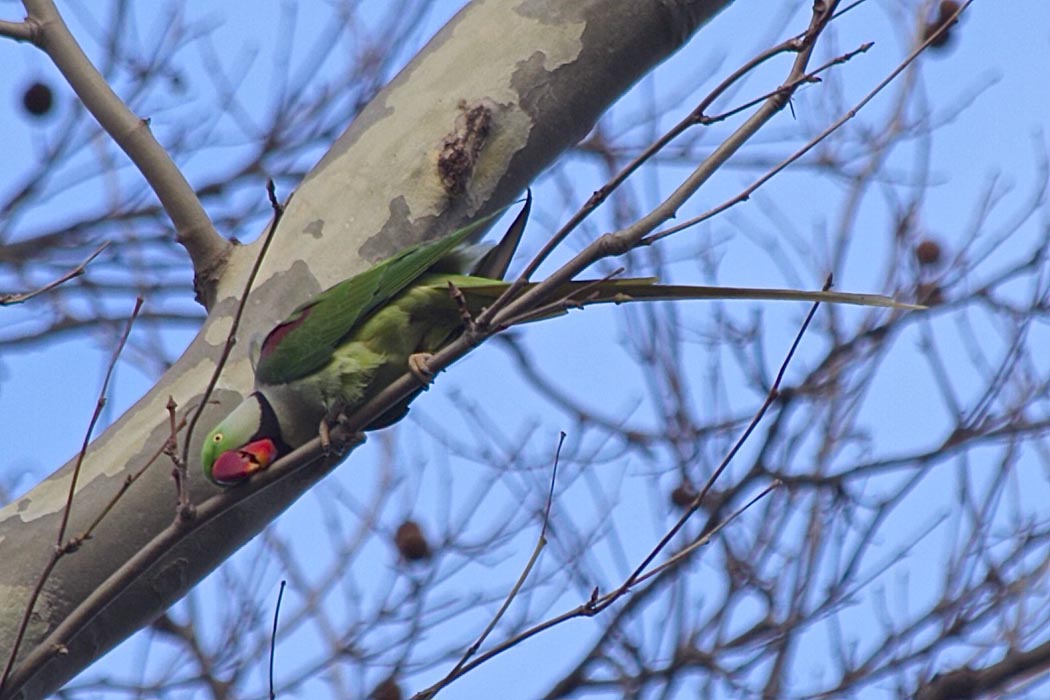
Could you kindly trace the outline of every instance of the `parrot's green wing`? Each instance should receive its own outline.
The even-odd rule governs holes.
[[[330,361],[335,350],[346,336],[369,315],[402,291],[444,258],[480,227],[490,222],[497,213],[481,219],[438,240],[409,247],[369,269],[326,290],[295,310],[288,319],[275,327],[262,342],[255,370],[257,381],[267,384],[281,384],[307,376],[321,369]]]

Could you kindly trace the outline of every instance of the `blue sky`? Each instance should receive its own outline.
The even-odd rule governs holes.
[[[922,78],[939,131],[932,145],[932,182],[923,212],[924,226],[950,250],[961,243],[992,177],[1001,201],[986,230],[995,232],[1021,204],[1048,148],[1046,103],[1050,88],[1050,5],[977,0],[968,12],[953,50],[923,59]],[[363,508],[381,488],[392,462],[425,465],[397,473],[401,484],[385,526],[397,525],[393,513],[414,514],[434,533],[468,518],[473,484],[484,483],[490,467],[461,459],[457,442],[471,443],[473,427],[462,406],[476,403],[481,414],[498,417],[507,452],[519,451],[524,468],[485,503],[491,509],[523,507],[519,532],[506,558],[467,565],[467,575],[491,582],[490,591],[506,590],[530,552],[539,526],[529,514],[543,505],[547,465],[560,430],[573,431],[572,418],[553,412],[518,378],[507,354],[494,344],[457,365],[416,405],[409,426],[374,438],[333,478]],[[818,287],[824,240],[835,229],[839,210],[814,183],[813,173],[801,167],[778,178],[725,217],[686,233],[664,248],[676,281],[696,280],[703,272],[697,253],[718,261],[718,280],[725,284]],[[110,338],[81,334],[27,350],[0,350],[0,481],[11,496],[22,493],[76,452],[87,425],[112,347]],[[839,24],[834,39],[837,53],[875,40],[872,50],[835,71],[840,80],[805,88],[795,100],[796,120],[786,111],[682,212],[681,219],[703,211],[746,186],[758,172],[745,163],[786,151],[777,139],[800,128],[823,128],[813,114],[829,101],[854,104],[895,65],[907,40],[892,22],[914,4],[894,0],[862,6]],[[619,103],[603,126],[619,134],[635,115],[658,111],[668,127],[726,72],[760,48],[804,26],[803,15],[760,15],[772,3],[738,1]],[[667,490],[674,482],[663,465],[617,460],[618,444],[592,436],[578,440],[570,434],[573,450],[599,458],[593,474],[577,474],[569,513],[560,521],[594,525],[611,503],[621,539],[587,552],[601,561],[603,589],[616,582],[625,562],[636,561],[667,526],[661,504],[645,484],[655,479]],[[559,384],[611,416],[652,423],[644,377],[615,349],[596,361],[591,346],[623,339],[616,309],[600,309],[518,332]],[[918,357],[921,335],[916,329],[872,379],[865,408],[873,444],[935,445],[942,439],[949,408],[937,399],[929,366]],[[275,66],[269,49],[282,26],[276,3],[244,3],[255,22],[238,23],[236,3],[227,3],[224,21],[202,3],[188,3],[187,14],[209,24],[218,19],[213,44],[230,65],[244,68],[237,94],[250,109],[265,109]],[[544,679],[522,669],[569,667],[576,659],[557,654],[578,636],[593,636],[601,624],[581,620],[524,646],[449,689],[450,698],[491,697],[491,686],[511,676],[516,684],[502,697],[525,698],[545,687]],[[22,86],[35,78],[57,81],[55,73],[31,47],[0,41],[0,64],[11,67],[0,76],[0,125],[13,149],[8,164],[30,158],[56,121],[29,125],[17,110]],[[839,289],[884,292],[888,216],[875,195],[858,208],[864,235],[852,241]],[[309,495],[283,517],[273,534],[300,544],[299,556],[317,568],[332,564],[332,553],[308,542],[334,505],[343,491],[330,483],[327,492]],[[524,248],[534,251],[542,235],[600,184],[594,164],[584,161],[568,170],[577,181],[578,197],[563,203],[556,178],[542,178],[536,189],[538,208]],[[376,543],[349,568],[343,584],[362,608],[397,586],[403,574],[391,552]],[[705,371],[733,371],[731,363],[704,355],[701,312],[684,306],[679,315],[696,336],[698,356],[688,366],[694,404],[713,411],[749,404],[749,398],[705,395]],[[967,351],[967,325],[957,317],[931,321],[930,331],[942,344],[962,397],[979,390]],[[916,523],[951,517],[940,496],[957,486],[947,473],[944,480],[929,480],[899,514],[902,537]],[[255,542],[237,556],[230,569],[254,582],[259,601],[272,601],[282,570]],[[114,419],[151,385],[148,363],[121,363],[108,398],[106,419]],[[914,604],[931,590],[915,583],[925,561],[938,560],[951,534],[944,531],[919,543],[896,577],[908,580],[899,596]],[[775,365],[804,310],[796,306],[763,310],[771,344],[763,349],[768,364]],[[1046,240],[1046,224],[1036,216],[991,255],[987,270],[995,270]],[[581,585],[538,589],[514,614],[557,612],[581,600]],[[1017,469],[1026,475],[1017,501],[1028,515],[1046,497],[1046,481],[1033,454],[1022,454]],[[641,206],[666,193],[684,170],[670,166],[643,174],[636,191]],[[787,65],[781,61],[756,74],[728,104],[768,90]],[[134,639],[98,666],[114,674],[144,653]],[[890,113],[895,87],[873,101],[860,120],[878,134],[879,116]],[[285,674],[302,662],[292,649],[314,640],[315,630],[287,636],[282,661]],[[423,41],[459,4],[436,3],[418,35]],[[28,229],[67,216],[61,200],[23,224]],[[34,314],[32,306],[0,310],[0,332]],[[192,335],[185,329],[163,334],[161,341],[173,355]],[[887,164],[887,173],[906,172],[917,155],[906,149]],[[303,10],[295,29],[307,37],[325,17]],[[162,134],[165,117],[185,114],[178,105],[158,104],[154,119]],[[203,156],[184,164],[191,179],[208,175],[209,159]],[[192,84],[206,68],[202,52],[186,61]],[[332,601],[332,620],[353,619],[352,604]],[[862,605],[842,615],[870,625],[873,608]],[[102,202],[103,192],[79,193],[70,207]],[[18,173],[7,164],[0,169],[0,197]],[[974,331],[996,352],[994,335],[972,318]],[[1031,343],[1050,344],[1047,327],[1032,327]],[[555,546],[571,547],[572,528],[564,527]],[[155,18],[140,17],[145,36],[158,29]],[[698,85],[696,73],[715,66],[712,80]],[[709,144],[732,126],[712,126]],[[644,141],[644,129],[626,134],[632,144]],[[293,586],[285,593],[293,610],[298,593]],[[825,632],[814,631],[814,644],[827,643]],[[266,666],[260,661],[255,680],[261,685]],[[192,100],[208,100],[207,89],[198,89]],[[59,92],[60,113],[72,97]],[[222,590],[214,576],[204,591]],[[215,151],[237,152],[232,140]],[[541,565],[539,577],[559,575]],[[469,640],[473,629],[468,625],[458,633]],[[150,657],[164,659],[163,644]],[[1045,378],[1050,360],[1038,368]],[[211,605],[203,594],[196,605]]]

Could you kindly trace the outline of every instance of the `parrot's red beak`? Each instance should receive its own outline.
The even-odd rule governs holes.
[[[240,449],[227,451],[218,457],[212,468],[212,477],[218,484],[231,484],[239,482],[259,471],[266,469],[276,458],[277,449],[273,441],[265,438],[246,445]]]

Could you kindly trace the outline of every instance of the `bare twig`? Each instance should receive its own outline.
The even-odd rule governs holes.
[[[9,680],[16,688],[36,665],[45,662],[56,649],[61,649],[67,635],[98,613],[112,599],[113,591],[121,590],[128,585],[171,546],[196,528],[200,510],[188,503],[178,508],[173,524],[153,540],[158,548],[147,547],[111,575],[110,579],[66,618],[49,636],[50,643],[39,645],[23,662],[16,673],[12,674],[13,665],[30,616],[46,579],[63,553],[76,548],[81,540],[76,538],[66,545],[62,544],[71,500],[65,512],[60,533],[58,546],[27,605],[25,616],[6,666],[0,688],[1,693]],[[181,459],[185,465],[192,431],[215,385],[234,344],[234,338],[247,296],[279,222],[283,207],[277,202],[273,182],[269,181],[267,188],[275,216],[250,274],[229,335],[218,365],[201,401],[189,422]],[[157,456],[171,450],[172,446],[167,441],[140,472],[126,480],[124,485],[94,522],[91,529],[97,526],[133,482]],[[76,479],[92,429],[104,403],[104,392],[98,405],[76,466],[70,492],[70,500],[74,491]],[[120,344],[121,349],[127,337],[126,333]],[[175,433],[183,426],[172,426]],[[105,378],[107,383],[113,365]],[[224,504],[224,510],[233,504]],[[136,305],[135,316],[140,306]]]
[[[176,418],[177,404],[170,395],[166,408],[169,416],[169,439],[165,444],[164,453],[173,461],[172,475],[175,482],[177,495],[176,500],[176,513],[178,518],[184,520],[193,519],[193,508],[189,498],[189,483],[186,459],[178,454],[178,428]]]
[[[246,281],[227,338],[212,375],[199,403],[190,420],[182,452],[182,463],[188,463],[188,451],[194,430],[214,390],[236,342],[236,336],[247,300],[257,275],[284,213],[284,207],[277,199],[274,181],[271,179],[267,181],[267,192],[273,213],[273,217],[258,254]]]
[[[50,559],[41,574],[27,603],[13,644],[0,679],[0,695],[5,688],[34,609],[45,584],[54,568],[62,557],[77,550],[83,542],[83,538],[74,538],[66,543],[65,538],[78,480],[92,434],[107,401],[108,386],[117,362],[124,347],[143,303],[142,299],[138,298],[124,331],[112,355],[97,399],[95,408],[84,436],[70,480],[70,484],[54,548]]]
[[[30,24],[26,22],[16,22],[5,20],[0,20],[0,36],[7,37],[19,41],[31,41],[34,37],[34,33]]]
[[[780,385],[791,361],[820,304],[819,302],[813,304],[794,339],[767,394],[766,398],[755,414],[751,421],[718,466],[712,473],[705,484],[679,519],[621,586],[619,590],[624,592],[630,588],[658,555],[681,530],[699,507],[716,482],[749,438],[769,409],[778,398]],[[824,287],[825,291],[831,287],[832,280],[829,275]]]
[[[749,199],[751,195],[776,175],[798,160],[855,117],[865,106],[888,86],[943,32],[947,30],[947,24],[916,48],[867,94],[837,120],[803,146],[760,177],[736,196],[699,216],[690,219],[642,239],[641,244],[648,245],[680,231],[694,226],[736,205]],[[968,0],[959,11],[960,12],[970,5],[973,0]]]
[[[461,322],[467,333],[472,333],[476,332],[476,325],[467,303],[466,299],[461,290],[460,290],[451,279],[448,283],[448,289],[449,295],[457,307]]]
[[[0,306],[10,305],[20,303],[55,288],[68,281],[84,274],[87,266],[93,260],[111,244],[107,241],[94,250],[89,256],[78,265],[67,273],[37,289],[29,292],[4,294],[0,295]]]
[[[766,399],[756,412],[749,424],[686,510],[633,571],[615,590],[601,596],[596,587],[589,600],[574,609],[540,623],[513,637],[470,662],[470,658],[480,645],[481,640],[474,645],[451,672],[437,684],[415,696],[422,699],[430,698],[452,681],[525,640],[574,618],[597,615],[628,594],[633,587],[670,569],[689,558],[697,549],[706,544],[727,525],[780,485],[781,481],[775,480],[740,508],[659,566],[649,568],[656,558],[680,532],[700,507],[716,482],[748,439],[779,395],[779,389],[789,365],[820,304],[813,304],[783,360],[773,384],[769,390]],[[540,548],[539,543],[526,569],[527,574]],[[523,574],[511,593],[515,593],[525,579]],[[826,292],[831,286],[830,276],[823,287]]]
[[[719,477],[753,432],[762,418],[776,399],[787,368],[818,307],[819,302],[813,305],[788,351],[766,399],[753,418],[751,422],[709,478],[703,489],[698,493],[686,511],[620,586],[600,597],[598,589],[594,590],[590,599],[578,607],[533,627],[480,657],[463,669],[465,673],[496,655],[532,636],[577,617],[596,615],[630,592],[634,586],[682,562],[736,517],[779,485],[780,481],[775,481],[727,519],[710,530],[660,566],[650,569],[651,564],[659,554],[681,530],[699,507]],[[830,277],[825,284],[825,291],[832,285]]]
[[[812,82],[817,74],[866,50],[867,46],[826,64],[811,74],[798,76],[776,90],[729,113],[713,119],[704,115],[711,105],[734,85],[767,61],[783,53],[801,51],[817,37],[805,32],[763,51],[746,62],[718,85],[685,117],[644,150],[593,194],[571,219],[556,232],[526,267],[504,296],[494,302],[487,314],[483,314],[483,323],[492,318],[521,291],[523,286],[549,256],[568,236],[584,220],[639,168],[692,126],[716,122],[762,101],[789,94],[802,84]]]
[[[278,627],[278,623],[282,599],[286,585],[286,581],[282,579],[280,583],[279,591],[275,608],[274,613],[270,647],[268,676],[269,688],[269,695],[271,700],[275,700],[276,696],[274,688],[274,668],[275,650]]]
[[[158,197],[175,227],[178,240],[188,251],[199,280],[223,261],[231,244],[217,233],[193,190],[164,148],[154,138],[146,121],[133,114],[94,67],[69,30],[52,0],[24,0],[28,16],[17,31],[47,53],[86,107],[106,131],[136,165]],[[204,294],[205,307],[210,306],[210,294]]]
[[[838,1],[815,3],[810,26],[793,47],[798,54],[786,81],[759,109],[726,139],[680,184],[678,188],[648,214],[630,226],[614,234],[606,234],[589,245],[542,282],[508,302],[501,308],[497,303],[479,318],[478,323],[483,326],[490,322],[497,328],[504,319],[511,318],[540,303],[556,289],[598,260],[609,256],[620,255],[640,245],[649,244],[646,236],[662,223],[673,217],[676,211],[735,153],[787,104],[795,90],[801,85],[800,79],[807,75],[806,68],[817,39],[830,21]],[[509,297],[517,291],[513,285],[507,293]]]
[[[325,454],[316,437],[308,445],[293,452],[238,488],[223,490],[197,507],[194,519],[185,521],[176,519],[126,561],[59,623],[43,641],[35,646],[15,671],[10,673],[5,688],[18,688],[42,665],[65,648],[65,640],[97,616],[113,599],[142,576],[153,565],[197,530],[237,506],[246,498],[265,490],[290,474],[301,470],[304,464],[323,459]],[[327,460],[332,464],[341,460],[341,456]]]
[[[595,616],[626,595],[630,595],[630,590],[621,587],[603,596],[599,596],[599,590],[595,587],[589,600],[571,610],[544,621],[528,629],[498,645],[464,666],[458,675],[463,676],[481,665],[532,637],[577,618]],[[782,484],[778,481],[774,481],[751,499],[743,506],[661,565],[634,579],[634,584],[642,582],[672,568],[689,558],[696,550],[705,545],[725,527]]]
[[[559,460],[566,436],[566,432],[560,432],[552,472],[550,486],[545,506],[541,531],[533,551],[524,568],[497,612],[476,641],[471,644],[459,661],[448,674],[435,684],[413,696],[413,700],[429,700],[464,673],[464,668],[472,657],[477,653],[516,597],[530,574],[547,542],[546,535],[548,527],[556,483]]]

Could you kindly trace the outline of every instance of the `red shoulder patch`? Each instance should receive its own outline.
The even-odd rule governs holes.
[[[260,359],[267,357],[280,343],[287,335],[301,325],[311,312],[313,308],[312,305],[304,309],[294,318],[288,321],[282,323],[273,328],[263,341],[260,351]]]

